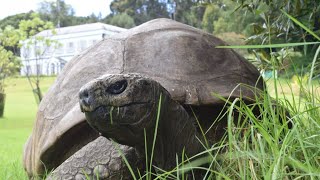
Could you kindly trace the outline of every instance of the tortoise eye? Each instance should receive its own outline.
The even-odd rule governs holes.
[[[112,94],[119,94],[121,93],[126,89],[127,85],[127,81],[125,80],[122,80],[118,81],[112,84],[107,88],[106,92]]]

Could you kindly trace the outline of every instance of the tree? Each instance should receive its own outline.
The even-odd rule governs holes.
[[[135,26],[134,19],[125,13],[121,13],[119,14],[115,14],[117,15],[110,16],[106,19],[103,21],[106,22],[108,24],[109,24],[125,28],[131,28]]]
[[[174,19],[177,21],[196,27],[201,28],[201,23],[205,8],[202,4],[197,1],[199,0],[173,0],[175,4],[176,8],[175,6]]]
[[[208,32],[218,34],[228,32],[233,32],[241,34],[250,35],[250,31],[252,23],[258,23],[262,21],[262,20],[259,16],[255,17],[252,13],[246,13],[246,11],[242,9],[237,9],[240,5],[229,0],[221,0],[207,4],[205,10],[202,21],[202,28]]]
[[[14,48],[19,42],[21,38],[22,37],[20,32],[16,29],[11,26],[8,26],[3,29],[4,30],[0,29],[0,93],[4,93],[4,82],[5,78],[9,76],[18,72],[19,66],[20,66],[19,59],[12,50],[16,50]]]
[[[315,37],[311,35],[285,15],[285,13],[289,14],[310,29],[317,35],[320,36],[320,5],[319,0],[288,0],[284,1],[280,0],[261,0],[257,1],[245,0],[241,0],[240,8],[241,7],[257,16],[261,17],[263,23],[254,23],[254,30],[252,35],[249,39],[251,42],[265,44],[285,43],[296,42],[313,42],[318,41]],[[305,57],[292,58],[301,65],[294,67],[295,71],[301,71],[311,64],[312,59],[311,54],[314,54],[318,45],[313,46],[295,47],[294,50],[303,53]],[[282,49],[272,49],[272,53],[269,49],[262,49],[260,54],[264,54],[268,61],[279,58],[270,56],[270,52],[274,56],[282,53],[277,53],[278,51],[282,51]]]
[[[1,29],[5,29],[5,27],[10,26],[12,26],[14,28],[18,28],[19,26],[19,22],[22,20],[26,20],[31,19],[31,14],[35,12],[31,11],[27,13],[22,13],[10,16],[7,17],[1,20],[0,21],[0,27]]]
[[[214,22],[219,20],[220,17],[220,21],[222,21],[221,17],[220,8],[218,5],[212,3],[212,4],[207,5],[203,16],[202,25],[203,29],[210,33],[212,33],[213,32],[215,28],[214,26]]]
[[[155,18],[160,18],[164,17],[168,18],[169,14],[167,10],[167,6],[166,2],[157,0],[115,0],[110,4],[111,14],[114,16],[119,14],[124,13],[130,16],[134,19],[134,24],[139,25],[145,22]]]
[[[14,55],[11,51],[7,51],[3,46],[0,46],[0,93],[5,93],[4,85],[5,81],[6,78],[17,73],[19,69],[20,65],[20,62],[18,57]]]
[[[37,11],[40,15],[40,18],[46,21],[48,21],[52,22],[58,27],[64,27],[72,25],[74,25],[74,17],[75,11],[72,7],[71,5],[65,3],[64,0],[59,0],[55,1],[44,1],[40,3],[40,6]]]
[[[87,16],[87,23],[95,23],[99,21],[99,18],[93,13],[89,16]]]
[[[102,21],[101,12],[98,16],[93,13],[85,17],[75,16],[75,11],[71,5],[70,4],[66,4],[64,0],[60,0],[53,2],[49,1],[45,1],[41,2],[37,11],[40,15],[40,18],[45,21],[49,21],[54,23],[55,27],[64,27],[77,25],[89,23],[93,23]]]
[[[35,76],[27,69],[26,75],[38,103],[41,101],[43,96],[41,91],[40,84],[41,77],[40,66],[40,61],[44,55],[47,51],[55,49],[59,45],[57,41],[52,40],[48,37],[46,37],[36,34],[44,30],[51,30],[51,35],[55,33],[53,23],[51,22],[41,20],[38,14],[34,13],[31,20],[24,20],[20,22],[19,26],[19,30],[22,35],[21,39],[20,44],[24,49],[22,55],[26,61],[27,66],[32,62],[28,57],[30,55],[30,51],[27,50],[31,48],[35,50],[35,59],[34,59],[36,67],[36,71]]]
[[[292,42],[317,41],[314,37],[310,35],[299,26],[286,16],[281,10],[293,16],[307,27],[312,30],[317,34],[320,35],[320,5],[319,0],[286,0],[288,1],[276,0],[271,1],[269,0],[263,0],[257,1],[241,0],[240,6],[250,12],[257,16],[260,16],[263,21],[262,23],[256,23],[254,26],[254,39],[264,43],[265,44],[271,43]]]
[[[4,90],[5,83],[5,79],[9,76],[14,74],[17,73],[20,66],[20,62],[17,56],[15,56],[13,52],[6,49],[14,49],[15,45],[19,42],[20,36],[20,32],[15,29],[11,26],[7,26],[3,31],[0,27],[0,117],[4,116],[3,115],[4,106],[5,102],[5,88]]]

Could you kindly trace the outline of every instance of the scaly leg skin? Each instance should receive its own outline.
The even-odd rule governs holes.
[[[130,164],[134,171],[139,168],[141,173],[142,173],[144,158],[137,156],[135,149],[124,145],[119,145],[118,148],[113,145],[111,141],[103,137],[98,137],[97,139],[91,142],[85,146],[69,158],[52,172],[47,179],[52,180],[69,180],[73,179],[77,180],[94,179],[111,179],[117,180],[122,179],[133,179],[131,174],[125,163],[120,155],[119,150],[120,149]]]

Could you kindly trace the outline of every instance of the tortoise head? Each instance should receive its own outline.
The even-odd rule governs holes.
[[[113,74],[111,75],[105,75],[84,85],[79,92],[79,100],[81,111],[85,113],[87,121],[92,127],[104,136],[108,138],[112,138],[121,144],[125,144],[130,146],[134,146],[142,142],[144,137],[144,129],[149,130],[153,127],[156,119],[157,111],[157,106],[161,92],[169,96],[168,92],[157,82],[137,74]]]

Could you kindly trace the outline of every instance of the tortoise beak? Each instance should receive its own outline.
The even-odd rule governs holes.
[[[92,96],[90,92],[87,88],[81,88],[81,90],[79,92],[79,101],[81,112],[90,112],[94,110],[93,107],[94,109],[94,101]]]

